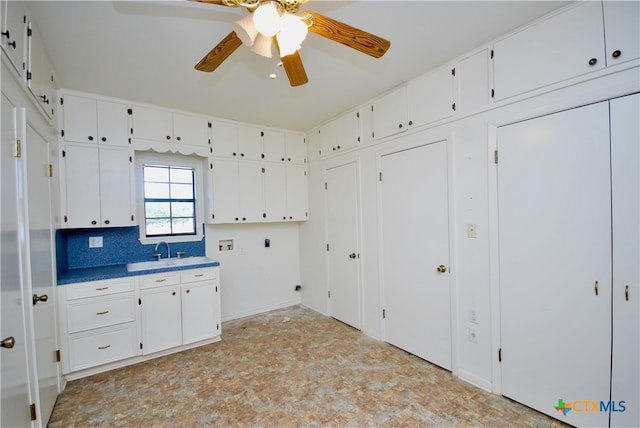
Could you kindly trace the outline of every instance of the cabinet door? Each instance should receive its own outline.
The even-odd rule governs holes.
[[[407,87],[403,85],[382,97],[374,100],[372,109],[373,115],[373,139],[380,139],[405,131],[407,127]]]
[[[238,128],[238,158],[246,160],[261,160],[263,156],[262,145],[262,132],[260,129],[250,126],[240,125]]]
[[[239,199],[238,190],[238,161],[231,159],[214,158],[213,163],[212,177],[213,223],[232,223],[237,221],[239,215],[238,210]]]
[[[262,167],[259,163],[251,162],[244,162],[240,161],[238,164],[238,189],[237,189],[239,200],[239,221],[244,222],[259,222],[263,220],[264,209],[264,175],[262,171]]]
[[[127,105],[122,103],[99,100],[97,102],[97,124],[98,140],[99,144],[104,145],[122,147],[129,147],[129,141],[128,139],[129,133]]]
[[[263,144],[264,160],[271,162],[286,162],[285,133],[281,131],[269,130],[265,130],[263,133]]]
[[[80,96],[72,95],[63,95],[63,129],[65,141],[87,143],[97,143],[97,113],[96,100]]]
[[[304,167],[292,166],[288,166],[286,170],[286,184],[287,206],[287,219],[295,221],[303,221],[308,219],[308,212],[307,181],[306,170]]]
[[[454,111],[453,81],[454,77],[454,72],[452,68],[444,68],[421,76],[408,82],[407,87],[408,111],[408,126],[415,127],[441,120],[452,116]]]
[[[138,139],[165,142],[173,142],[173,136],[172,113],[168,111],[149,108],[145,107],[133,106],[132,120],[133,138]]]
[[[26,15],[23,3],[18,1],[7,0],[2,2],[2,47],[10,61],[23,79],[26,77],[26,70],[23,64],[26,57],[26,36],[27,32],[26,21]]]
[[[182,144],[187,144],[201,146],[208,146],[209,134],[208,120],[201,117],[175,113],[173,115],[173,128],[174,142]]]
[[[495,100],[502,100],[532,90],[600,69],[605,66],[604,55],[604,38],[602,16],[602,6],[599,1],[581,2],[576,6],[541,21],[495,43],[494,48],[494,74]]]
[[[141,302],[142,353],[145,355],[178,346],[182,344],[181,294],[179,285],[170,287],[161,287],[149,289],[141,291]]]
[[[301,165],[306,163],[307,153],[306,138],[304,134],[291,133],[287,132],[285,135],[286,159],[288,162]]]
[[[489,81],[489,53],[487,48],[473,55],[463,59],[456,65],[457,93],[456,111],[462,113],[475,112],[489,104],[489,96],[490,92]]]
[[[603,4],[607,65],[613,65],[617,63],[628,61],[640,57],[640,21],[640,2],[636,1],[613,1],[605,0]]]
[[[265,194],[265,205],[266,221],[274,222],[277,221],[283,221],[287,219],[287,188],[286,183],[288,166],[280,164],[270,164],[265,166],[264,182]]]
[[[181,286],[182,296],[182,343],[187,344],[214,337],[218,335],[218,330],[216,308],[216,287],[214,282],[199,282],[195,283],[184,284]]]
[[[65,170],[65,185],[64,189],[66,204],[66,209],[64,215],[66,228],[83,228],[100,227],[100,180],[98,171],[100,167],[98,148],[90,146],[75,146],[67,145],[63,152],[63,158]]]
[[[356,146],[359,141],[359,116],[357,111],[350,111],[343,114],[320,128],[321,150],[321,154],[324,156],[344,150],[349,149]]]
[[[55,113],[56,99],[52,67],[41,36],[36,26],[29,21],[27,70],[28,86],[30,91],[45,114],[49,119],[53,118]]]
[[[134,225],[131,192],[132,164],[129,150],[100,148],[100,201],[102,226],[114,227],[129,226]]]
[[[232,123],[214,120],[212,124],[212,155],[219,157],[237,157],[238,146],[237,142],[238,138],[238,127],[236,124]]]
[[[613,243],[613,308],[612,387],[612,400],[618,410],[611,413],[611,426],[622,427],[640,427],[640,410],[637,405],[640,401],[640,368],[639,364],[640,340],[640,196],[640,129],[637,124],[640,113],[640,95],[636,94],[610,101],[611,127]],[[626,410],[622,412],[620,401],[626,401]]]
[[[565,415],[554,408],[579,400],[607,400],[610,391],[611,341],[611,201],[608,103],[604,102],[529,120],[499,128],[497,133],[498,161],[499,268],[500,284],[500,331],[502,355],[502,394],[574,426],[608,426],[608,413],[570,411]]]

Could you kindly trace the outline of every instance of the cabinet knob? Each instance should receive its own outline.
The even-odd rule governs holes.
[[[288,161],[291,162],[291,158],[288,158]]]
[[[92,221],[91,222],[92,225],[96,225],[97,223],[98,222],[94,220]]]
[[[614,58],[618,58],[621,54],[621,51],[620,50],[616,50],[612,53],[612,57]]]
[[[598,58],[591,58],[588,63],[591,67],[592,66],[596,65],[598,60],[596,59]]]
[[[441,265],[437,267],[437,271],[440,273],[445,273],[447,269],[446,266],[442,265]]]
[[[190,293],[190,290],[188,289],[187,288],[186,293]]]
[[[401,122],[398,126],[399,129],[402,129],[403,128],[403,124]]]
[[[32,302],[34,306],[35,305],[39,302],[47,302],[48,300],[48,295],[44,294],[40,296],[36,295],[38,294],[33,294],[32,298]]]
[[[181,137],[178,136],[176,139],[177,141],[181,141]]]
[[[109,223],[110,225],[110,221],[109,220],[105,220],[105,222],[104,223],[108,225]]]
[[[16,342],[14,337],[11,336],[4,339],[0,342],[0,347],[8,349],[10,349],[14,347]]]
[[[413,123],[411,120],[408,122],[409,126],[412,126],[413,124]]]
[[[167,135],[166,138],[167,140],[171,140],[171,136]]]
[[[235,217],[235,220],[237,221],[240,219],[237,217]]]
[[[246,221],[246,217],[243,217],[242,220],[245,221]]]
[[[281,158],[281,161],[285,161],[285,158]]]
[[[233,152],[233,156],[236,156],[238,154],[235,152]]]
[[[241,153],[240,156],[243,157],[244,157],[244,153]]]
[[[172,295],[175,296],[176,294],[175,290],[173,293],[172,291]]]
[[[93,141],[94,137],[92,136],[88,136],[88,140],[91,141]]]
[[[107,140],[107,138],[105,137],[101,137],[101,141],[104,142],[108,141]]]

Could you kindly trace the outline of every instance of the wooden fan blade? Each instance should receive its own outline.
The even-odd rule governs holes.
[[[242,41],[237,36],[233,30],[205,56],[200,61],[194,68],[197,70],[205,72],[212,72],[226,60],[236,49],[242,45]]]
[[[349,25],[311,11],[303,12],[311,16],[312,25],[309,27],[309,31],[352,48],[376,58],[382,57],[390,47],[390,41],[374,35]]]
[[[290,83],[292,87],[304,85],[308,82],[308,78],[300,56],[297,51],[292,54],[281,58],[282,62],[284,68]]]
[[[227,6],[227,4],[222,0],[189,0],[195,2],[199,2],[209,4],[219,5],[223,6]]]

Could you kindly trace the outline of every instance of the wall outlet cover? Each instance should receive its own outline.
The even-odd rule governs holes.
[[[103,246],[103,237],[101,236],[97,236],[99,237],[89,237],[89,248],[102,248]]]

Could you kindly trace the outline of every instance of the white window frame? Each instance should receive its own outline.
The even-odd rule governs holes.
[[[181,242],[194,242],[201,241],[204,237],[203,230],[205,202],[205,167],[208,161],[206,158],[195,155],[187,155],[164,153],[158,153],[152,151],[136,152],[135,172],[136,180],[136,210],[139,219],[145,219],[144,202],[145,198],[144,193],[144,186],[143,167],[150,164],[159,165],[168,165],[176,167],[191,168],[194,172],[196,228],[196,235],[158,236],[146,237],[146,227],[143,221],[139,224],[139,241],[143,244],[154,244],[160,242],[166,242],[170,243]]]

